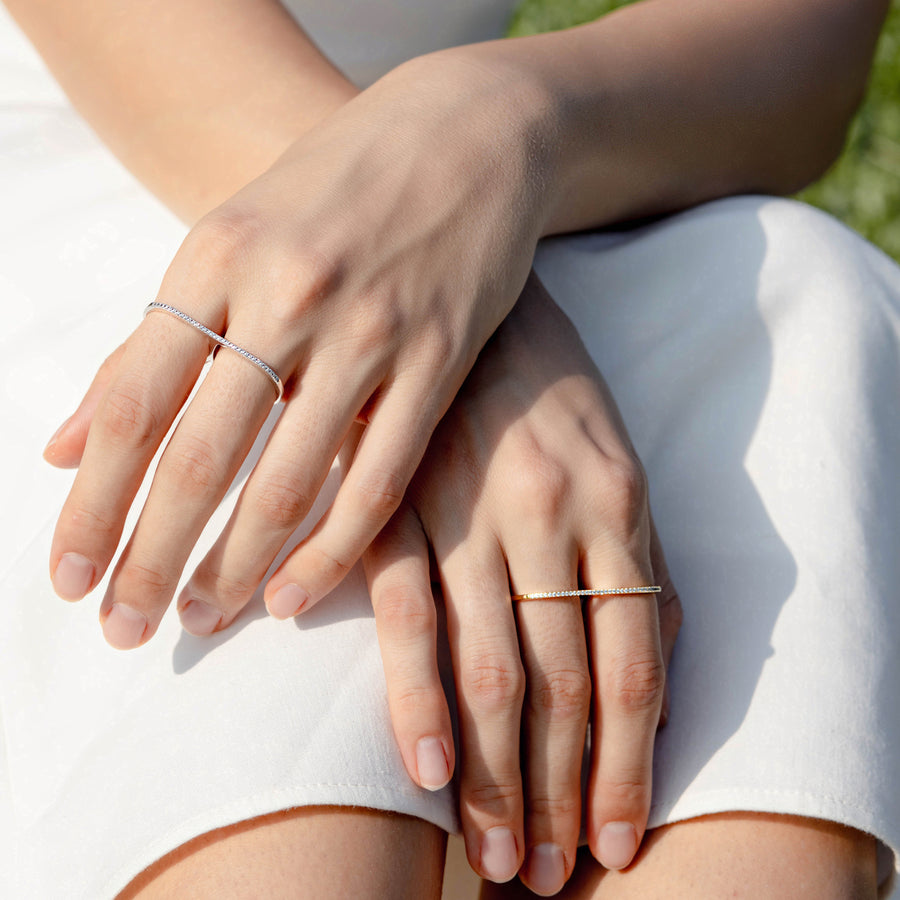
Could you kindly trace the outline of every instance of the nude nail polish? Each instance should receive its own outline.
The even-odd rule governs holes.
[[[178,609],[182,627],[189,633],[196,636],[206,636],[212,634],[219,625],[223,618],[223,613],[205,602],[196,598],[189,598],[185,604]]]
[[[114,603],[103,624],[103,631],[105,639],[114,648],[124,650],[136,648],[141,644],[148,625],[148,620],[142,613],[122,603]]]
[[[516,873],[518,869],[518,857],[515,836],[509,828],[500,826],[489,829],[482,838],[480,858],[482,875],[492,881],[498,883],[509,881]]]
[[[438,737],[426,737],[419,740],[416,746],[416,760],[419,783],[428,790],[435,791],[443,787],[449,782],[450,774],[446,755],[442,743]]]
[[[299,613],[309,598],[308,594],[296,584],[288,583],[279,588],[268,602],[267,606],[270,614],[276,618],[283,619],[288,619]]]
[[[606,824],[600,831],[597,844],[597,857],[601,864],[608,869],[622,869],[630,863],[637,849],[637,834],[632,824],[625,822],[612,822]]]
[[[79,600],[87,594],[91,587],[95,572],[95,568],[92,562],[78,553],[71,552],[63,554],[53,574],[52,580],[55,591],[63,599],[70,601]]]
[[[565,859],[562,850],[558,845],[551,843],[541,843],[533,847],[529,854],[526,867],[528,888],[540,895],[550,896],[560,891],[565,881]]]

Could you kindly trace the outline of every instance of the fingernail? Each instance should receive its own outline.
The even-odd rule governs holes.
[[[621,869],[627,866],[633,858],[637,848],[637,834],[632,824],[624,822],[612,822],[606,824],[600,831],[597,847],[597,856],[600,863],[608,869]]]
[[[109,644],[115,648],[124,650],[138,647],[141,643],[149,621],[143,614],[128,606],[120,603],[114,603],[102,626],[105,638]]]
[[[267,604],[269,612],[272,616],[281,619],[288,619],[299,613],[309,598],[308,594],[296,584],[288,583],[278,589]]]
[[[223,617],[223,613],[205,602],[195,598],[189,598],[185,604],[179,608],[179,614],[183,628],[192,635],[199,636],[211,635],[217,628]]]
[[[47,443],[43,451],[43,455],[45,455],[52,450],[53,446],[57,441],[60,435],[70,422],[71,416],[61,424],[53,434]]]
[[[95,570],[94,565],[88,559],[77,553],[64,553],[61,558],[53,575],[53,583],[56,593],[62,598],[70,601],[79,600],[87,594],[91,587]]]
[[[532,848],[529,854],[527,866],[527,883],[529,888],[536,893],[549,896],[557,893],[565,883],[565,860],[562,850],[558,845],[551,843],[541,843]]]
[[[450,780],[449,767],[442,743],[438,737],[427,737],[419,740],[416,747],[416,761],[419,780],[420,785],[428,790],[435,791],[445,786]]]
[[[480,859],[481,865],[481,874],[486,878],[494,882],[500,883],[508,881],[516,874],[518,867],[518,858],[515,837],[512,831],[505,827],[496,827],[488,830],[482,838]]]

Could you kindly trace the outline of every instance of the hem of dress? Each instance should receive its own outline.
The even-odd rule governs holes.
[[[697,792],[688,791],[684,796],[671,800],[659,800],[651,804],[648,829],[706,815],[742,811],[801,816],[835,822],[873,836],[878,843],[878,898],[890,897],[900,881],[900,834],[888,834],[889,829],[879,825],[869,809],[850,803],[836,796],[798,789],[764,788],[724,788]]]
[[[144,847],[119,867],[115,874],[108,878],[99,894],[89,885],[84,885],[85,897],[113,899],[142,872],[177,848],[206,833],[245,821],[288,809],[312,806],[359,807],[409,815],[424,820],[452,834],[459,830],[453,810],[439,800],[440,794],[421,796],[372,784],[318,783],[253,794],[204,811],[178,824]],[[338,796],[335,791],[353,791],[353,796]]]

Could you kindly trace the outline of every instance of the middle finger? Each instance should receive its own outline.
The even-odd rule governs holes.
[[[578,597],[515,602],[521,648],[526,674],[526,692],[523,759],[525,786],[527,856],[520,877],[535,894],[552,895],[560,890],[574,868],[581,816],[581,770],[591,693],[584,624]],[[576,548],[546,533],[539,542],[518,541],[507,551],[512,588],[517,593],[571,589],[577,584],[578,562]]]
[[[161,457],[142,513],[113,573],[100,613],[105,637],[115,647],[130,650],[152,637],[171,599],[185,563],[208,518],[225,493],[271,409],[274,397],[271,385],[235,353],[219,353],[203,383],[186,410]]]

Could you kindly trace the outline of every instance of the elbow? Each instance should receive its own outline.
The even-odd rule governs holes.
[[[773,183],[767,189],[773,193],[792,194],[821,178],[842,154],[855,115],[865,99],[878,36],[889,7],[889,0],[855,0],[851,3],[841,1],[825,3],[832,15],[821,17],[819,39],[812,41],[810,49],[817,55],[821,54],[830,60],[829,65],[816,64],[806,71],[814,76],[807,78],[807,89],[796,93],[791,108],[784,111],[782,122],[784,139],[781,143],[780,165],[775,167]]]

